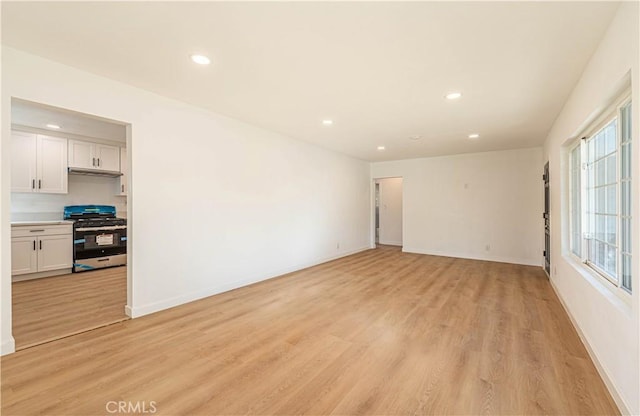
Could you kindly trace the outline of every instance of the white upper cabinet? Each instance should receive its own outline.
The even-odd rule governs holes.
[[[67,193],[68,182],[67,169],[67,139],[14,131],[12,131],[12,192]]]
[[[11,133],[12,140],[11,159],[11,188],[12,192],[36,192],[36,182],[37,178],[36,169],[37,163],[36,159],[37,145],[37,138],[36,134],[13,131]]]
[[[120,156],[118,146],[113,146],[75,140],[69,140],[69,167],[73,168],[98,170],[118,172],[120,169]]]
[[[93,156],[93,149],[94,144],[88,142],[73,140],[69,140],[68,166],[75,168],[92,169],[95,165],[95,156]]]
[[[98,168],[100,169],[117,172],[120,171],[120,147],[98,144],[96,146],[96,152],[98,163]]]
[[[46,193],[68,193],[67,149],[67,140],[61,138],[38,135],[37,164],[38,178],[38,191]]]

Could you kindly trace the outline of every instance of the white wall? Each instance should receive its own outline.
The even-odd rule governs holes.
[[[545,158],[550,161],[551,219],[551,281],[575,322],[596,363],[623,411],[627,410],[634,414],[640,414],[640,399],[638,331],[638,301],[640,290],[640,242],[637,238],[640,234],[640,174],[639,109],[640,105],[639,72],[639,10],[637,2],[626,2],[621,5],[605,36],[584,71],[582,76],[549,133],[545,143]],[[567,201],[566,165],[563,160],[566,150],[563,146],[580,132],[586,122],[595,116],[608,103],[623,80],[631,74],[633,109],[633,237],[633,295],[621,298],[611,290],[611,286],[591,277],[580,264],[572,261],[568,254],[566,221]]]
[[[402,205],[403,201],[402,194],[402,178],[386,178],[375,181],[379,184],[379,244],[402,246],[403,242],[402,235]]]
[[[369,164],[126,85],[9,48],[2,49],[2,155],[10,151],[9,124],[5,116],[10,96],[130,123],[132,136],[127,145],[131,160],[129,207],[131,269],[133,274],[129,308],[133,317],[149,313],[368,248],[370,241],[369,217],[370,189]],[[2,261],[2,304],[3,342],[10,339],[5,327],[10,324],[9,267]],[[3,162],[2,257],[10,250],[6,236],[10,218],[5,213],[9,192],[6,180],[8,168]]]
[[[11,331],[12,314],[11,305],[11,279],[5,276],[10,276],[11,268],[10,237],[10,166],[11,160],[7,145],[9,135],[6,128],[10,123],[11,112],[10,105],[10,96],[4,93],[5,86],[0,81],[0,125],[2,129],[0,139],[0,355],[15,350],[15,343]],[[4,51],[0,47],[0,62],[5,61]],[[4,65],[0,65],[0,77],[4,78]]]
[[[91,204],[112,205],[116,207],[117,216],[126,217],[126,197],[116,196],[119,189],[119,179],[115,178],[80,175],[68,175],[68,194],[11,193],[11,221],[44,220],[57,220],[62,219],[64,206],[69,205]]]
[[[542,148],[491,152],[374,163],[372,169],[372,178],[403,176],[404,220],[403,250],[409,252],[536,265],[540,265],[542,261],[543,240],[542,215],[543,207]]]

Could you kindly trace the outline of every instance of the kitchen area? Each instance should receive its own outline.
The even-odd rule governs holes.
[[[129,160],[127,156],[127,124],[111,120],[14,98],[12,102],[11,164],[11,256],[13,332],[18,350],[128,319],[125,313],[127,297],[127,205]]]

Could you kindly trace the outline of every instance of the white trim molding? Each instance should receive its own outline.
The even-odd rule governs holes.
[[[433,251],[410,247],[404,246],[402,252],[438,256],[476,260],[497,262],[533,266],[542,266],[542,258],[537,261],[529,259],[507,257],[501,256],[490,256],[492,255],[482,256],[471,254],[453,252]]]
[[[385,241],[379,240],[378,244],[385,245],[397,246],[401,246],[403,245],[402,241]]]
[[[15,352],[15,340],[13,337],[9,337],[11,338],[4,342],[0,345],[0,355],[5,355],[10,354]]]

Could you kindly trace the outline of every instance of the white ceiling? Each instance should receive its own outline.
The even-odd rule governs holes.
[[[69,133],[73,135],[112,141],[122,142],[126,142],[126,127],[124,124],[85,114],[37,103],[16,99],[12,99],[11,104],[11,122],[15,125],[24,126],[49,131],[53,134],[59,135]],[[61,129],[49,129],[46,124],[53,124],[58,125]]]
[[[153,2],[2,2],[2,43],[239,119],[277,132],[367,160],[374,161],[541,146],[548,131],[615,13],[618,2]],[[213,60],[211,66],[201,67],[189,61],[189,54],[203,52]],[[465,95],[454,103],[442,98],[449,91],[460,91]],[[321,119],[334,119],[333,127],[322,126]],[[482,137],[473,141],[466,136],[478,132]],[[409,140],[409,136],[421,136],[421,140]],[[380,145],[387,146],[385,151],[375,150]]]

